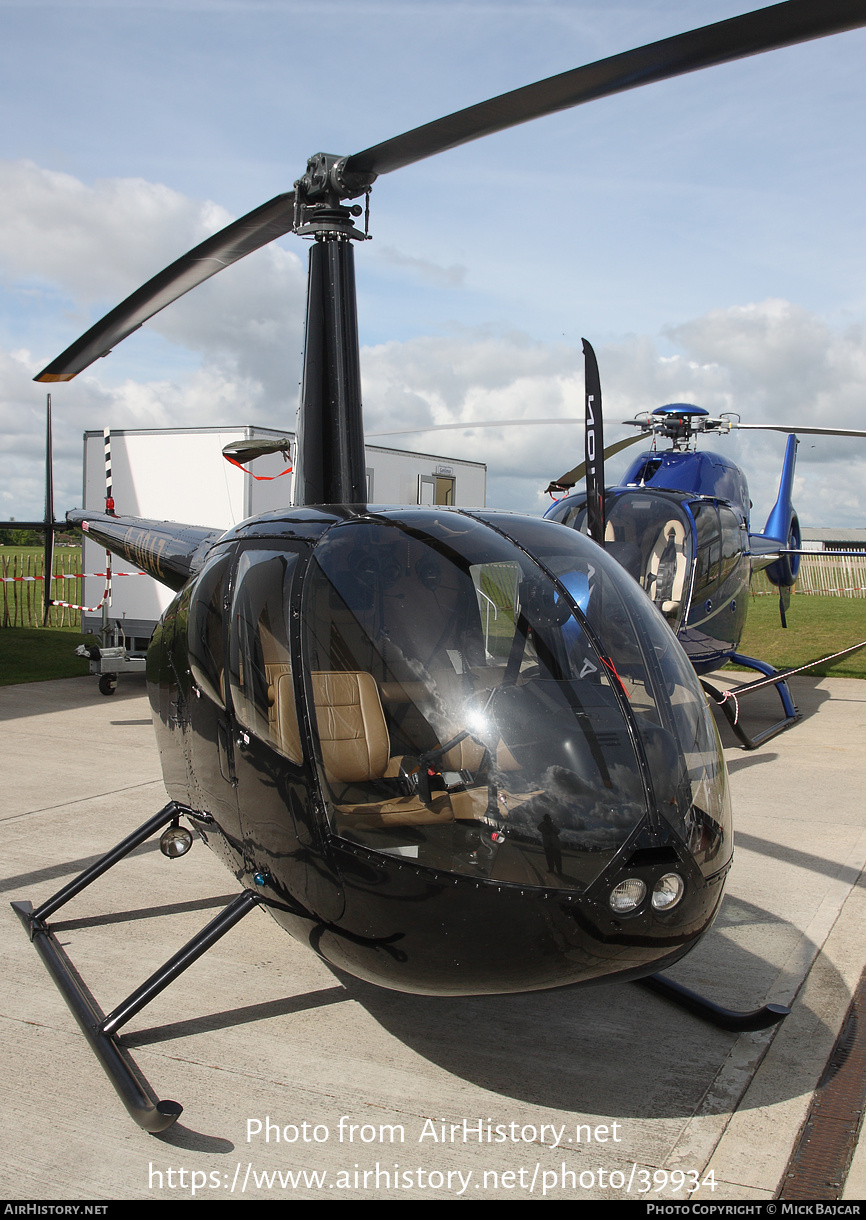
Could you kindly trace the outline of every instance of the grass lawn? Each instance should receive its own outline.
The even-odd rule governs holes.
[[[739,651],[746,655],[766,661],[779,669],[792,668],[862,641],[866,639],[866,599],[815,596],[794,594],[787,615],[788,629],[781,629],[778,599],[775,595],[751,597],[746,627]],[[809,675],[866,678],[866,648],[848,658],[807,671]]]
[[[63,571],[79,571],[81,562],[81,547],[56,544],[54,552],[56,561],[63,559]],[[42,557],[44,553],[43,546],[33,546],[1,545],[0,550],[0,559],[4,558],[10,561],[15,557],[19,559],[29,557]]]
[[[41,623],[44,586],[40,578],[38,581],[4,582],[0,587],[0,623],[34,627]],[[43,547],[23,546],[1,545],[0,550],[0,577],[43,576]],[[55,547],[53,569],[55,574],[80,573],[82,558],[80,546],[59,546]],[[51,594],[59,600],[76,605],[82,601],[82,581],[75,579],[64,581],[53,581]],[[78,623],[78,612],[67,608],[55,607],[50,612],[50,626],[67,628],[70,623]]]
[[[5,685],[85,675],[89,674],[89,660],[74,655],[74,649],[81,643],[92,642],[93,636],[82,636],[76,628],[32,628],[9,627],[0,630],[0,685]]]
[[[800,595],[793,596],[788,616],[789,629],[781,629],[777,597],[771,596],[751,597],[746,630],[739,648],[743,653],[766,661],[780,669],[794,667],[866,639],[866,600]],[[10,628],[0,629],[0,685],[83,675],[89,673],[88,660],[74,656],[74,647],[94,637],[81,635],[77,628]],[[866,678],[866,652],[865,648],[847,659],[808,671],[810,675]]]

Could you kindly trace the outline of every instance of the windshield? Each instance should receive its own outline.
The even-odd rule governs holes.
[[[608,492],[605,502],[606,525],[605,534],[605,549],[639,584],[676,630],[687,607],[693,550],[691,521],[681,505],[671,495],[660,495],[647,489]],[[585,499],[569,504],[564,500],[561,509],[556,506],[548,511],[547,519],[561,522],[581,532],[586,532],[586,516]]]
[[[650,769],[656,809],[671,823],[688,844],[704,873],[710,874],[726,864],[731,852],[731,816],[726,766],[716,726],[698,678],[666,620],[650,606],[638,583],[623,578],[621,566],[609,552],[585,542],[588,549],[589,593],[582,605],[590,626],[603,642],[609,659],[625,691]],[[500,518],[485,515],[530,550],[545,568],[567,585],[575,568],[574,532],[563,530],[550,521],[527,518]],[[672,521],[670,501],[665,503],[668,519]]]
[[[628,681],[594,644],[579,606],[602,600],[594,575],[595,547],[549,523],[536,523],[568,540],[571,558],[558,583],[524,549],[484,523],[457,512],[419,510],[351,521],[331,528],[316,549],[305,582],[303,653],[319,748],[319,768],[334,834],[430,867],[524,885],[582,889],[601,871],[647,813],[648,801],[630,716],[626,712]],[[630,636],[644,687],[652,686],[639,662],[642,644]]]

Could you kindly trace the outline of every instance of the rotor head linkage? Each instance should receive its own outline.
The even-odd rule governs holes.
[[[671,440],[675,449],[681,450],[688,449],[698,433],[715,432],[728,433],[736,424],[728,417],[714,418],[703,408],[687,403],[672,403],[640,415],[635,420],[621,421],[626,425],[639,427],[644,434],[651,433],[655,436],[661,436]]]
[[[367,235],[354,227],[351,218],[362,214],[361,205],[343,206],[343,201],[368,194],[377,176],[374,172],[346,172],[347,158],[324,153],[318,153],[309,158],[305,174],[295,182],[294,233],[304,236],[314,236],[318,241],[328,238],[365,240]]]

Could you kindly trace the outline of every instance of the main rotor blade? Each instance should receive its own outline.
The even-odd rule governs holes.
[[[475,139],[595,99],[721,63],[866,25],[866,0],[787,0],[779,4],[679,35],[535,83],[430,123],[347,158],[342,173],[387,173]],[[128,297],[33,379],[41,382],[68,381],[134,331],[158,311],[223,268],[290,231],[294,221],[294,192],[288,192],[259,207],[191,250]]]
[[[477,428],[498,427],[550,425],[574,423],[584,425],[584,417],[556,417],[558,418],[535,419],[527,418],[504,420],[486,420],[450,423],[417,428],[398,429],[386,431],[364,433],[368,438],[417,434],[442,430],[472,430]]]
[[[585,477],[586,471],[586,462],[584,461],[557,480],[551,482],[545,490],[545,493],[550,494],[556,491],[568,491]],[[644,434],[638,434],[623,439],[611,445],[604,449],[604,459],[606,460],[631,445],[645,439]]]
[[[208,238],[155,276],[99,321],[34,378],[38,382],[69,381],[98,358],[107,355],[111,349],[163,308],[221,270],[291,230],[294,218],[294,191],[276,197]]]
[[[866,25],[866,1],[857,0],[787,0],[781,3],[656,42],[531,84],[424,125],[348,157],[346,171],[386,173],[482,137],[580,104],[697,70]]]
[[[866,437],[866,430],[857,430],[823,427],[812,427],[759,424],[752,424],[732,423],[730,428],[738,430],[770,430],[795,435],[817,435]]]

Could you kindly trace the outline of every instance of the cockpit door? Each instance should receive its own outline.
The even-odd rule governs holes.
[[[317,780],[299,715],[300,678],[297,600],[297,579],[304,569],[305,550],[252,544],[239,553],[233,579],[228,650],[228,676],[233,758],[245,856],[277,897],[290,895],[321,917],[334,920],[342,911],[342,892],[323,860],[326,850],[322,826],[317,822]]]
[[[187,629],[187,654],[194,685],[191,711],[194,726],[193,741],[193,773],[196,791],[193,805],[214,816],[235,856],[242,856],[242,837],[238,805],[232,729],[227,701],[227,621],[230,604],[229,579],[234,552],[227,550],[212,559],[203,569],[191,591]]]

